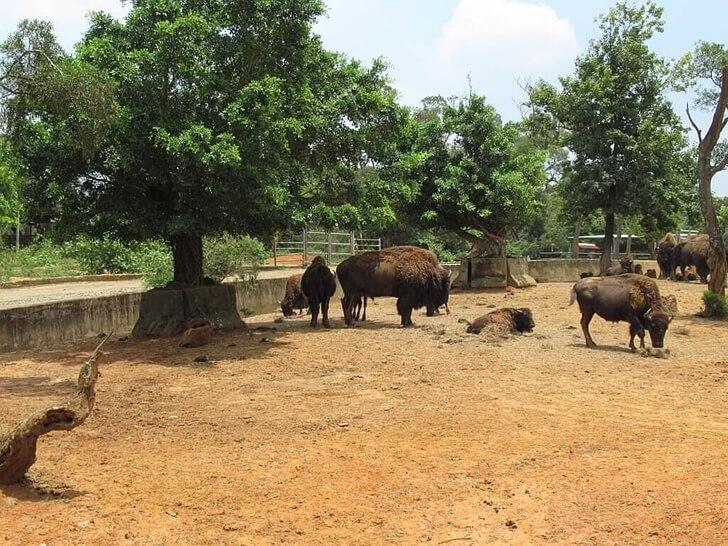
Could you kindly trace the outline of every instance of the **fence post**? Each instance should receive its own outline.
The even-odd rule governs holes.
[[[354,231],[350,232],[350,253],[352,256],[355,255],[356,251],[355,246],[355,236]]]
[[[327,264],[331,265],[332,261],[332,234],[329,232],[327,235]]]
[[[273,251],[274,267],[277,267],[277,252],[278,236],[274,236],[273,243]]]
[[[379,238],[378,241],[378,250],[381,250],[382,248],[381,238]]]
[[[302,236],[303,244],[303,261],[302,265],[304,268],[307,266],[308,260],[307,249],[308,251],[307,229],[304,228]]]

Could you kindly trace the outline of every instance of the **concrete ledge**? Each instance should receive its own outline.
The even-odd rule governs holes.
[[[540,283],[551,282],[574,282],[580,278],[581,273],[586,272],[591,272],[594,276],[598,275],[600,271],[599,264],[599,260],[581,259],[557,259],[553,260],[528,260],[528,273]],[[660,271],[656,261],[646,260],[637,260],[634,264],[641,264],[645,273],[649,269],[654,269]]]
[[[95,275],[79,276],[48,278],[30,279],[8,282],[0,284],[0,289],[9,289],[23,287],[41,286],[57,284],[79,283],[88,282],[113,281],[124,281],[141,279],[143,275],[135,274],[104,274],[102,275]]]

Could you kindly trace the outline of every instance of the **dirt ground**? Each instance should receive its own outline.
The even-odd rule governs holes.
[[[54,433],[40,440],[37,461],[26,484],[0,488],[0,544],[373,544],[569,543],[574,544],[720,544],[728,541],[728,324],[698,319],[702,286],[661,282],[662,293],[676,293],[680,310],[667,337],[670,359],[644,358],[626,351],[628,326],[595,319],[592,331],[602,350],[586,350],[578,325],[578,307],[568,307],[568,284],[549,284],[507,295],[501,292],[454,294],[451,315],[428,318],[418,313],[415,329],[399,329],[393,300],[380,300],[369,308],[371,322],[354,329],[343,329],[338,305],[333,330],[308,330],[306,316],[273,325],[273,315],[250,321],[251,327],[274,327],[278,330],[224,334],[204,349],[180,349],[172,341],[110,342],[99,382],[96,409],[85,425],[69,433]],[[69,396],[83,358],[93,342],[69,351],[13,354],[0,357],[0,426],[6,428],[32,411]],[[504,339],[466,335],[460,318],[473,319],[493,306],[531,306],[537,325],[533,334]],[[202,353],[212,360],[208,365],[192,362]]]

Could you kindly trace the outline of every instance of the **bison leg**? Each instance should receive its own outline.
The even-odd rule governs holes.
[[[413,307],[403,298],[399,298],[397,301],[397,310],[401,317],[401,325],[404,327],[408,327],[414,325],[411,318]]]
[[[637,351],[634,341],[635,336],[639,336],[640,340],[640,348],[645,348],[645,341],[644,343],[645,332],[644,328],[640,321],[634,316],[630,321],[630,338],[629,347],[633,352]]]
[[[310,323],[310,327],[315,328],[317,327],[318,318],[320,305],[318,301],[309,301],[309,309],[312,315]]]
[[[596,348],[596,344],[593,340],[590,334],[589,329],[589,325],[594,315],[594,310],[582,310],[581,324],[587,347],[592,348]]]
[[[367,302],[367,298],[368,297],[364,296],[363,301],[363,309],[362,322],[366,322],[366,316]]]
[[[331,300],[327,299],[323,301],[321,305],[323,318],[323,326],[326,328],[331,328],[328,315],[330,301]]]

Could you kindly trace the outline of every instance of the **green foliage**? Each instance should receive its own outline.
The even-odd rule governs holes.
[[[246,236],[235,236],[228,234],[212,238],[206,238],[204,242],[204,269],[205,275],[220,283],[227,277],[236,276],[241,279],[250,281],[256,279],[259,268],[268,257],[268,253],[265,247],[259,240]]]
[[[72,276],[83,274],[83,270],[77,261],[67,255],[62,247],[44,239],[30,246],[22,248],[18,251],[12,250],[0,250],[0,279],[3,283],[12,277],[29,278],[42,278]]]
[[[168,246],[161,241],[157,240],[146,241],[146,242],[139,246],[140,251],[133,254],[133,271],[142,275],[142,282],[148,287],[154,288],[163,287],[172,281],[173,277],[173,267],[172,254]]]
[[[535,191],[546,184],[543,168],[545,154],[531,151],[521,153],[516,145],[518,134],[516,127],[510,125],[504,126],[494,108],[485,103],[484,98],[475,95],[455,105],[439,103],[437,112],[418,113],[412,128],[411,146],[403,156],[397,168],[416,184],[413,202],[407,205],[407,209],[419,216],[416,221],[426,226],[439,228],[456,233],[472,243],[479,244],[488,241],[501,252],[504,240],[514,229],[528,220],[536,211]]]
[[[570,153],[570,159],[565,166],[561,192],[567,208],[575,218],[600,209],[606,217],[638,215],[643,218],[646,231],[661,231],[672,226],[684,203],[688,201],[696,182],[695,163],[685,151],[686,141],[681,125],[665,93],[668,70],[666,63],[649,49],[648,40],[663,30],[662,9],[651,1],[638,6],[620,2],[600,19],[601,36],[592,41],[587,52],[577,60],[574,76],[560,78],[561,90],[542,82],[530,88],[530,105],[538,117],[551,115],[564,131],[563,142]]]
[[[445,232],[431,231],[425,231],[416,236],[414,242],[418,246],[425,247],[434,252],[442,263],[453,263],[460,262],[468,252],[469,246],[465,241],[457,236]]]
[[[714,293],[710,291],[705,291],[703,295],[703,299],[705,307],[703,313],[704,317],[715,318],[723,318],[728,317],[728,299],[725,295]]]
[[[141,246],[131,246],[108,236],[97,239],[92,239],[86,236],[80,236],[62,245],[65,256],[74,260],[78,263],[82,271],[88,274],[121,273],[127,273],[135,270],[136,260],[135,254],[145,252]]]
[[[11,149],[6,140],[0,136],[0,231],[16,223],[22,212],[22,203],[20,197],[22,187],[25,182],[25,174],[24,169],[19,159],[13,154]]]

